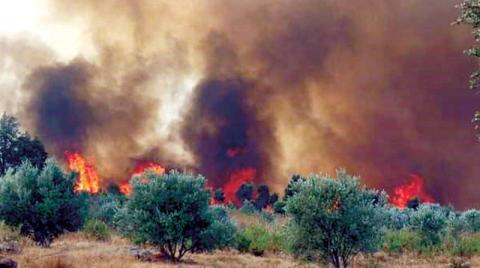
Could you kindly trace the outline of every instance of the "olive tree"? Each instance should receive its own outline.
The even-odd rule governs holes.
[[[291,189],[296,193],[289,197],[287,203],[287,212],[291,215],[292,219],[289,229],[292,249],[295,254],[328,260],[336,267],[347,267],[355,255],[360,252],[369,252],[374,250],[379,246],[386,216],[385,210],[387,197],[385,193],[368,189],[361,185],[358,178],[347,174],[345,170],[338,170],[335,179],[327,175],[314,175],[293,183]]]
[[[0,219],[5,221],[8,225],[20,226],[21,233],[29,236],[40,245],[44,246],[48,246],[54,238],[66,231],[76,231],[82,227],[87,212],[85,195],[74,192],[75,179],[76,174],[72,173],[66,174],[53,159],[47,160],[43,169],[39,169],[28,162],[24,163],[15,170],[11,169],[0,179]]]
[[[117,225],[121,231],[137,243],[148,244],[157,247],[173,261],[179,261],[188,252],[205,251],[228,245],[233,236],[234,229],[230,224],[228,216],[217,208],[213,209],[209,208],[210,193],[205,187],[205,179],[201,176],[194,176],[173,171],[167,174],[160,175],[149,172],[145,173],[146,181],[136,177],[132,182],[132,194],[115,216]]]

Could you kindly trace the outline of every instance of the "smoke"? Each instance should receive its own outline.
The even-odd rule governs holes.
[[[411,173],[426,177],[426,190],[439,201],[463,207],[479,205],[480,200],[474,186],[480,173],[478,158],[480,149],[469,121],[479,102],[467,88],[468,75],[476,66],[462,53],[473,41],[467,28],[449,25],[457,16],[456,1],[423,0],[383,1],[308,1],[147,1],[54,1],[52,17],[61,22],[80,19],[88,30],[85,39],[96,49],[93,55],[59,63],[46,62],[43,66],[34,66],[24,82],[22,99],[25,106],[23,116],[32,131],[45,141],[50,151],[58,155],[64,150],[79,150],[95,159],[104,177],[121,177],[135,159],[156,160],[180,167],[188,167],[205,175],[214,187],[225,185],[236,170],[255,169],[255,182],[265,182],[276,191],[281,191],[292,174],[328,171],[343,167],[361,176],[367,184],[389,190],[408,181]],[[72,17],[70,10],[77,10]]]

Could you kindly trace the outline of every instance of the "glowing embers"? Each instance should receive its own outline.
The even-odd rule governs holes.
[[[418,175],[411,175],[409,182],[403,185],[399,186],[395,188],[391,197],[390,202],[394,205],[400,208],[404,208],[407,207],[408,202],[416,198],[418,198],[421,202],[426,203],[434,203],[434,198],[425,191],[424,186],[424,181],[422,177]]]
[[[94,164],[80,154],[76,152],[69,152],[65,152],[68,169],[78,173],[78,177],[75,186],[75,192],[83,191],[91,193],[98,193],[100,189],[100,180]]]

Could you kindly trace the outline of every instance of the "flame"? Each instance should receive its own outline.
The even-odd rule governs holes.
[[[225,201],[227,203],[231,202],[237,204],[235,205],[240,205],[242,204],[238,204],[238,200],[235,197],[235,193],[240,186],[244,183],[253,181],[256,175],[256,169],[252,168],[248,167],[250,168],[243,168],[235,171],[230,174],[229,180],[225,185],[224,187]]]
[[[70,152],[66,151],[65,155],[67,162],[68,169],[71,171],[77,172],[79,175],[74,189],[76,192],[83,191],[91,193],[98,193],[100,188],[100,180],[95,167],[90,161],[85,158],[80,154],[76,152]]]
[[[426,203],[430,203],[434,202],[434,198],[432,196],[425,192],[424,186],[424,182],[422,177],[418,175],[411,175],[409,182],[403,185],[399,186],[394,189],[394,193],[392,197],[390,202],[395,206],[402,208],[406,208],[408,201],[409,201],[416,197],[420,199],[420,201]]]
[[[142,176],[143,172],[150,171],[156,174],[161,175],[165,173],[166,169],[162,166],[154,162],[150,161],[151,162],[144,162],[137,164],[137,165],[131,175],[129,180],[125,181],[127,182],[120,183],[119,187],[119,191],[124,194],[126,195],[130,195],[131,193],[131,186],[129,182],[131,178],[138,176]]]

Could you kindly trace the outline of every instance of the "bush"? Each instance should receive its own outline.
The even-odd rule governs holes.
[[[224,208],[220,207],[211,207],[210,212],[212,217],[212,221],[210,227],[203,232],[199,240],[199,244],[195,251],[206,251],[211,250],[216,248],[220,249],[228,247],[234,245],[236,229],[236,226],[232,222]]]
[[[405,228],[409,226],[409,222],[410,216],[412,209],[400,209],[396,207],[390,207],[387,211],[388,218],[387,227],[388,229],[393,230],[400,230]]]
[[[273,211],[276,213],[281,214],[285,214],[285,209],[286,203],[283,201],[280,200],[276,202],[273,205]]]
[[[257,212],[257,211],[254,205],[251,201],[247,200],[246,199],[243,203],[243,206],[238,210],[241,212],[245,214],[252,214]]]
[[[351,176],[341,169],[335,178],[324,176],[313,176],[304,180],[299,180],[293,185],[292,189],[295,194],[287,199],[287,212],[293,217],[289,227],[292,249],[294,254],[311,258],[320,257],[330,261],[335,267],[348,266],[354,256],[360,252],[370,252],[376,249],[380,244],[386,217],[385,209],[386,203],[386,194],[373,190],[366,189],[360,185],[358,178]]]
[[[109,240],[110,236],[110,231],[108,225],[103,222],[99,220],[95,219],[90,219],[85,223],[83,231],[87,237],[102,241]]]
[[[178,261],[188,252],[208,250],[224,246],[227,239],[212,238],[212,233],[216,235],[214,229],[221,231],[228,227],[216,225],[215,221],[216,213],[209,209],[208,203],[210,198],[210,193],[205,188],[205,181],[204,177],[183,174],[173,171],[167,174],[159,175],[150,172],[146,174],[147,180],[142,182],[139,178],[133,180],[132,194],[123,207],[118,212],[115,218],[120,231],[138,243],[149,244],[157,247],[174,261]]]
[[[465,235],[457,239],[454,239],[452,244],[453,246],[450,250],[452,255],[459,256],[463,256],[468,257],[475,256],[480,254],[480,234],[476,234],[472,235]]]
[[[47,246],[59,235],[66,231],[75,231],[82,227],[86,213],[86,196],[82,194],[78,194],[74,192],[75,179],[75,174],[65,174],[59,166],[53,159],[47,160],[43,169],[39,169],[26,162],[19,167],[15,173],[13,170],[8,171],[6,175],[0,178],[0,219],[4,220],[8,225],[19,226],[22,234],[30,236],[37,243],[43,246]]]
[[[273,241],[270,233],[267,228],[260,224],[253,224],[248,226],[243,229],[238,233],[236,238],[237,242],[237,249],[241,252],[249,252],[257,256],[263,255],[264,251],[268,249],[271,245]]]
[[[126,197],[123,195],[108,193],[102,194],[91,196],[89,201],[88,216],[91,219],[95,219],[102,222],[107,224],[112,227],[114,227],[114,216],[118,210],[123,204],[126,200]]]
[[[466,211],[461,214],[460,219],[465,225],[465,231],[470,232],[479,232],[480,230],[480,211],[475,209],[471,209]]]
[[[432,248],[439,246],[441,242],[447,226],[447,218],[450,212],[438,205],[426,204],[421,204],[416,211],[411,214],[411,218],[410,223],[412,229],[418,233],[422,241],[422,245],[425,249]]]
[[[384,239],[384,251],[392,253],[402,253],[409,252],[420,249],[420,244],[421,242],[419,236],[414,232],[410,230],[404,229],[402,230],[394,231],[390,231],[385,234]]]

